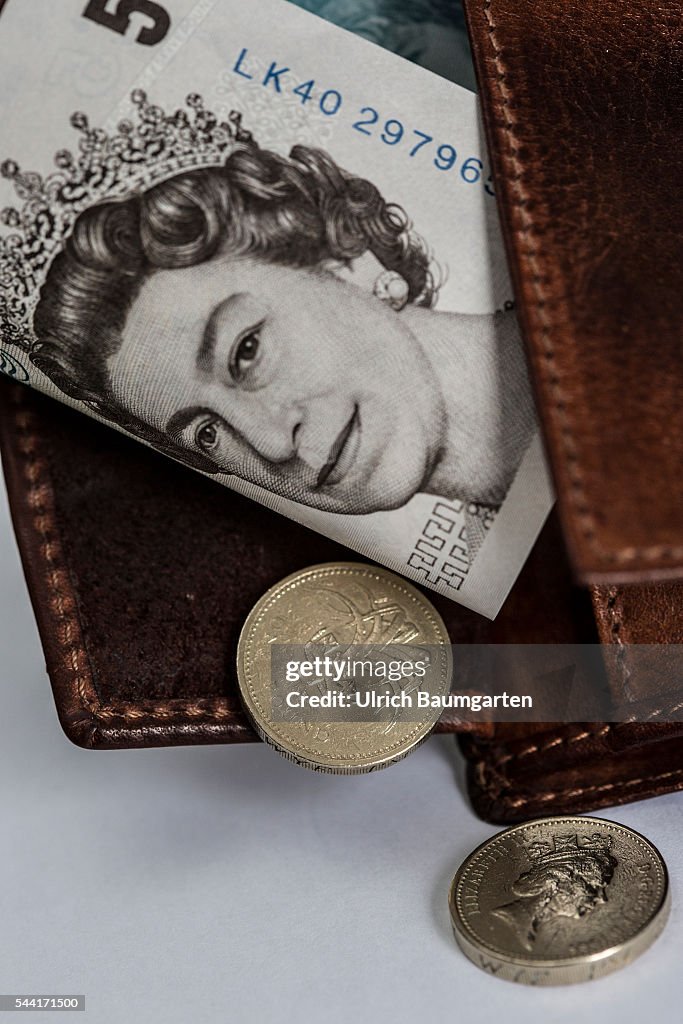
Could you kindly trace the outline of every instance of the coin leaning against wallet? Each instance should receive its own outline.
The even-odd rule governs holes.
[[[662,856],[649,840],[626,826],[597,817],[571,816],[533,820],[499,832],[475,849],[460,866],[449,889],[449,906],[454,936],[463,953],[482,970],[498,978],[536,986],[561,985],[597,979],[631,963],[655,941],[666,924],[670,907],[668,876]],[[238,680],[243,704],[259,736],[289,760],[317,771],[352,774],[377,770],[402,759],[428,737],[441,712],[430,707],[421,718],[360,721],[287,721],[275,714],[272,645],[338,644],[342,651],[357,643],[435,645],[443,654],[437,660],[436,689],[446,694],[451,684],[452,660],[447,629],[429,600],[403,578],[380,568],[358,563],[330,563],[310,567],[288,576],[265,593],[248,615],[238,642]]]
[[[460,866],[449,892],[449,906],[455,939],[466,956],[483,970],[500,978],[536,986],[567,984],[599,978],[629,964],[653,943],[666,924],[670,906],[667,870],[661,855],[649,840],[626,826],[604,819],[586,816],[545,818],[524,823],[498,833],[478,847]]]
[[[451,682],[452,661],[449,634],[436,609],[420,591],[397,575],[376,566],[348,562],[312,566],[288,576],[265,593],[249,613],[238,641],[237,674],[242,702],[258,736],[288,759],[313,770],[343,774],[355,774],[378,770],[403,759],[429,736],[442,711],[435,706],[415,711],[398,708],[389,715],[379,712],[365,721],[337,716],[290,719],[278,712],[274,684],[273,653],[276,645],[296,645],[318,650],[370,645],[399,652],[414,648],[430,648],[435,654],[430,670],[430,692],[447,695]]]

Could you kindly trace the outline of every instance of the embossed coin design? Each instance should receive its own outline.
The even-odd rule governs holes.
[[[439,717],[440,708],[372,713],[370,720],[356,721],[331,716],[329,721],[311,720],[286,721],[274,712],[271,645],[305,645],[317,651],[321,645],[344,652],[353,645],[374,645],[374,649],[395,651],[429,649],[432,653],[431,694],[447,695],[450,688],[452,656],[449,637],[443,622],[433,606],[415,587],[391,572],[369,565],[350,563],[332,563],[310,567],[285,578],[262,596],[248,616],[239,639],[237,658],[238,677],[243,703],[260,737],[285,757],[316,771],[353,774],[378,770],[402,759],[426,739]]]
[[[482,844],[465,860],[454,878],[450,891],[449,904],[455,938],[463,951],[478,967],[500,978],[533,985],[569,984],[601,977],[630,963],[658,937],[666,922],[669,910],[668,876],[664,862],[656,848],[642,835],[620,824],[596,817],[559,817],[535,820],[501,832]]]

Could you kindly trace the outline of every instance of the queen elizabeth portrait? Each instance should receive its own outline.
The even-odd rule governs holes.
[[[440,273],[427,244],[413,229],[407,211],[388,200],[372,182],[340,167],[325,150],[297,145],[286,156],[262,149],[240,128],[218,161],[188,153],[175,171],[110,196],[98,183],[98,201],[81,208],[42,282],[32,319],[31,361],[64,393],[85,403],[100,415],[190,465],[213,474],[232,474],[286,498],[326,511],[357,515],[401,507],[420,491],[494,507],[502,503],[536,426],[520,338],[513,314],[469,315],[436,310]],[[130,124],[120,128],[119,162],[126,144],[138,161],[156,159],[149,141],[185,131],[216,132],[216,121],[194,97],[195,123],[179,110],[169,119],[141,93],[135,98],[144,128],[134,146],[125,141],[137,132]],[[355,263],[368,257],[377,263],[376,287],[367,289],[354,282]],[[97,133],[80,124],[90,148],[88,174],[97,163]],[[69,178],[69,153],[62,160]]]
[[[534,843],[529,850],[530,868],[520,874],[510,887],[515,899],[492,909],[492,914],[511,928],[524,949],[528,951],[536,951],[539,943],[545,948],[555,939],[554,928],[563,918],[579,922],[608,901],[608,889],[618,863],[610,851],[610,841],[597,833],[580,843],[577,834],[560,835],[553,838],[552,844]]]

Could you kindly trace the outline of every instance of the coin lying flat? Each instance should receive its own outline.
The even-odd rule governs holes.
[[[350,650],[353,645],[369,645],[394,652],[427,648],[437,653],[432,665],[431,691],[446,695],[450,687],[452,658],[449,637],[443,621],[427,598],[398,575],[373,566],[353,563],[332,563],[314,566],[287,577],[262,596],[248,616],[239,639],[237,658],[238,680],[243,704],[260,737],[287,758],[313,770],[349,774],[378,770],[402,759],[426,739],[442,712],[438,707],[422,708],[416,716],[415,709],[370,712],[369,720],[340,720],[329,712],[329,721],[319,716],[297,721],[284,720],[273,701],[273,648],[277,645],[315,645],[324,642],[328,649]]]
[[[596,817],[559,817],[532,821],[501,832],[478,847],[462,864],[451,885],[449,904],[455,937],[463,952],[480,968],[498,977],[533,985],[566,984],[598,978],[628,964],[648,948],[664,928],[670,907],[666,865],[656,848],[642,835],[622,825]]]

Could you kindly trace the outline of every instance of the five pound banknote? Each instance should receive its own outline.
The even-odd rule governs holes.
[[[497,222],[493,184],[478,124],[474,94],[282,0],[139,0],[4,1],[0,18],[0,209],[0,363],[9,374],[113,426],[205,474],[492,618],[496,614],[527,555],[552,501]]]

